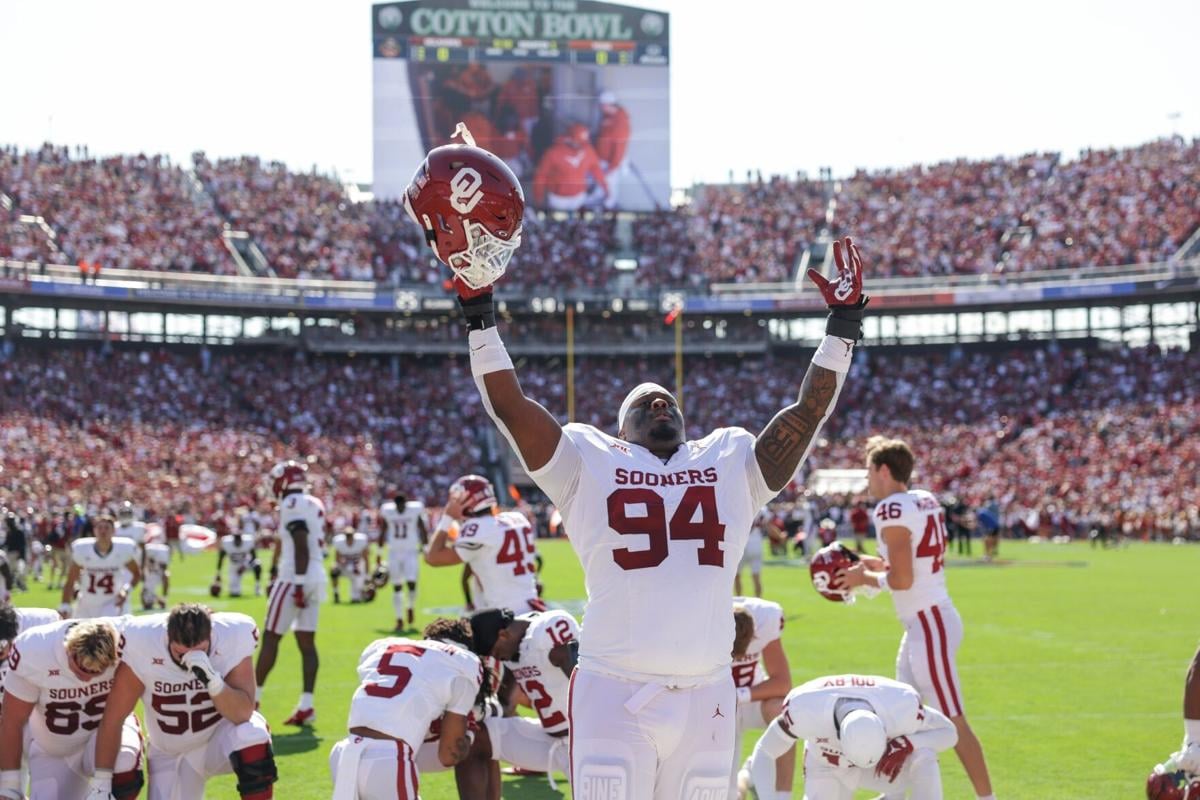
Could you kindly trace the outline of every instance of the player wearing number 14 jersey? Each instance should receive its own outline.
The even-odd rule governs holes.
[[[891,591],[898,616],[905,629],[897,659],[897,679],[916,688],[925,702],[951,718],[959,734],[955,749],[979,798],[992,798],[992,788],[982,748],[966,719],[955,658],[963,636],[963,623],[947,591],[944,564],[946,545],[945,519],[940,502],[929,491],[909,488],[915,460],[910,447],[902,440],[873,437],[867,442],[868,491],[879,500],[873,513],[880,558],[866,557],[843,573],[839,587],[850,588],[864,585]]]

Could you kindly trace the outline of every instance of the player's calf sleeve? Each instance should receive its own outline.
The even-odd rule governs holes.
[[[777,718],[769,726],[757,743],[749,761],[749,771],[754,788],[759,798],[789,797],[791,792],[776,792],[776,760],[796,744],[796,739],[785,731]]]
[[[145,784],[145,779],[141,768],[133,770],[113,773],[111,791],[115,800],[132,800],[137,797]]]
[[[403,618],[404,606],[404,594],[402,589],[396,588],[393,594],[393,603],[394,609],[397,619]]]
[[[273,796],[273,785],[278,777],[276,766],[270,742],[246,747],[230,754],[230,761],[237,779],[237,789],[242,800],[270,800]]]
[[[407,589],[407,598],[408,606],[415,611],[416,606],[417,594],[417,589]]]

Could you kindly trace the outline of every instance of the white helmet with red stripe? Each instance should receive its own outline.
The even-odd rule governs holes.
[[[268,476],[271,483],[273,493],[276,498],[281,498],[286,493],[292,491],[304,491],[308,484],[306,476],[307,465],[291,460],[277,464],[273,467]]]
[[[462,498],[463,512],[469,514],[479,513],[490,510],[496,506],[496,496],[492,483],[482,476],[472,474],[463,476],[456,480],[450,489],[450,497],[455,498]]]

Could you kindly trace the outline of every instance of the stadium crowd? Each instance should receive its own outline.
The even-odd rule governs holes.
[[[698,185],[683,208],[635,216],[630,245],[640,264],[634,280],[645,287],[674,286],[702,290],[713,282],[778,282],[792,278],[800,254],[824,237],[852,234],[871,258],[874,275],[1013,274],[1032,270],[1146,263],[1168,259],[1200,225],[1200,141],[1172,138],[1125,149],[1088,150],[1072,161],[1054,153],[985,160],[959,160],[892,170],[862,171],[838,180],[752,176],[744,183]],[[59,246],[66,258],[125,268],[233,273],[233,259],[219,238],[223,226],[248,231],[277,276],[371,280],[389,284],[440,284],[447,276],[433,265],[420,234],[397,202],[354,203],[336,177],[290,171],[283,164],[247,157],[211,161],[202,152],[193,156],[196,182],[164,156],[93,157],[85,150],[46,145],[38,151],[0,150],[0,190],[14,202],[11,214],[42,215],[57,233]],[[530,215],[508,285],[529,290],[552,285],[557,290],[599,289],[615,278],[611,257],[629,254],[617,236],[612,214],[555,217]],[[24,226],[0,225],[0,256],[61,259]]]
[[[19,348],[0,369],[0,503],[47,513],[80,505],[97,508],[129,498],[156,514],[177,514],[209,523],[242,507],[263,507],[262,477],[278,459],[307,457],[318,494],[331,500],[334,515],[349,518],[374,504],[391,483],[437,507],[455,477],[481,468],[483,419],[465,358],[389,359],[296,356],[282,360],[247,352],[214,354]],[[994,501],[1010,522],[1060,518],[1079,528],[1107,520],[1140,535],[1182,524],[1192,536],[1200,535],[1200,491],[1191,468],[1200,458],[1200,358],[1193,352],[1160,352],[1155,349],[1081,349],[1040,346],[1032,349],[900,355],[864,351],[856,362],[834,416],[809,460],[809,469],[858,467],[865,438],[878,432],[908,438],[919,456],[919,485],[954,494],[975,509]],[[691,436],[728,424],[759,431],[778,409],[793,401],[806,361],[788,355],[754,358],[688,358],[683,403]],[[672,386],[673,368],[670,358],[579,358],[577,368],[577,420],[615,430],[616,401],[635,383],[648,377]],[[524,390],[562,418],[566,403],[562,362],[529,360],[519,370]],[[779,497],[783,510],[803,496],[803,479]]]

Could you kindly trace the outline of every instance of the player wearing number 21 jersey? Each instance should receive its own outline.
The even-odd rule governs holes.
[[[97,734],[97,768],[110,768],[114,752],[115,720],[132,712],[138,699],[142,699],[148,742],[149,800],[168,800],[204,797],[206,780],[217,775],[236,773],[238,794],[245,800],[271,799],[276,773],[267,721],[255,710],[252,656],[258,641],[257,626],[248,615],[229,612],[216,613],[198,604],[180,604],[170,612],[139,617],[125,628],[126,653],[115,677],[106,710]]]
[[[103,772],[97,758],[97,729],[109,698],[123,647],[122,632],[132,617],[61,621],[34,627],[19,635],[10,647],[0,723],[0,798],[23,798],[20,774],[22,758],[28,759],[31,800],[91,797],[89,789],[100,789],[118,798],[134,798],[144,783],[141,768],[142,743],[136,718],[129,711],[114,720],[114,757]]]
[[[966,720],[955,658],[963,637],[963,622],[948,594],[945,572],[946,532],[943,508],[935,496],[926,490],[908,488],[915,461],[911,448],[901,440],[872,437],[867,444],[868,491],[879,500],[873,513],[880,558],[866,557],[843,573],[842,586],[851,588],[864,585],[891,592],[897,614],[905,630],[897,658],[897,679],[916,688],[924,701],[953,720],[959,736],[955,749],[980,799],[993,794],[982,747]]]
[[[437,758],[442,766],[451,767],[464,759],[469,749],[468,719],[485,677],[480,660],[469,651],[472,637],[466,620],[438,620],[426,627],[423,640],[394,637],[375,640],[362,653],[358,667],[360,683],[352,699],[348,725],[350,735],[336,743],[330,755],[330,765],[334,780],[333,800],[418,800],[419,782],[416,754],[432,725],[440,719]]]

